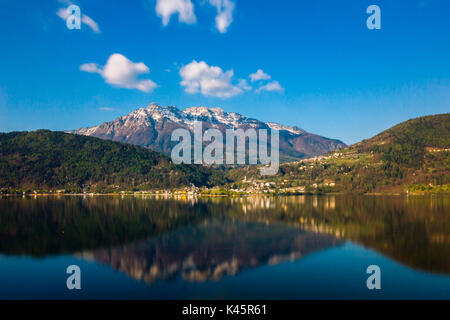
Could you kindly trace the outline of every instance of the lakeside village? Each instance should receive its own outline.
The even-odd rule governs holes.
[[[44,196],[49,195],[141,195],[157,196],[165,198],[172,197],[187,197],[187,198],[203,196],[233,196],[242,197],[254,195],[279,196],[286,195],[305,195],[336,194],[341,193],[340,185],[332,179],[321,177],[314,179],[299,179],[299,177],[291,177],[285,175],[263,176],[249,174],[253,177],[247,176],[226,185],[210,187],[197,187],[192,184],[189,186],[167,189],[131,190],[121,190],[119,185],[111,186],[107,192],[94,192],[90,191],[92,186],[87,184],[81,186],[81,191],[75,192],[65,189],[43,190],[28,190],[4,188],[0,189],[0,195]],[[294,167],[300,173],[306,176],[312,171],[331,164],[348,164],[355,161],[367,160],[371,161],[373,154],[365,154],[363,155],[352,152],[344,152],[346,153],[338,152],[300,160],[295,162],[286,163],[287,166]],[[420,185],[412,185],[402,192],[398,192],[393,194],[419,194],[439,192],[450,193],[450,185],[434,186],[432,183]],[[441,150],[434,150],[426,150],[432,152],[440,152]],[[446,149],[442,151],[447,151],[450,149]]]
[[[323,193],[318,191],[319,185],[314,183],[311,187],[303,186],[298,186],[281,188],[274,182],[269,182],[262,180],[247,179],[246,176],[243,181],[239,183],[234,183],[230,186],[225,186],[209,188],[205,187],[196,187],[192,185],[189,187],[155,190],[123,191],[123,190],[115,192],[97,193],[86,191],[80,193],[69,192],[65,189],[45,190],[28,190],[24,191],[19,189],[2,189],[0,194],[7,195],[63,195],[67,194],[76,195],[145,195],[168,196],[186,196],[190,197],[199,196],[234,196],[257,195],[300,195],[318,193]],[[323,183],[330,188],[336,186],[333,181]],[[280,184],[289,184],[287,181]],[[89,186],[84,185],[85,189]],[[241,187],[236,187],[237,184]]]
[[[275,181],[268,181],[267,176],[263,179],[249,178],[246,175],[242,180],[222,186],[216,186],[211,188],[203,187],[197,187],[193,185],[184,187],[156,190],[120,190],[120,186],[113,186],[117,191],[101,193],[89,192],[90,185],[82,185],[82,192],[71,192],[65,189],[43,190],[30,190],[10,189],[4,188],[0,190],[1,194],[6,195],[62,195],[66,194],[79,195],[153,195],[165,197],[174,196],[185,196],[189,197],[200,196],[235,196],[258,195],[293,195],[316,194],[331,193],[335,192],[336,183],[331,180],[325,180],[320,183],[313,183],[310,185],[298,185],[298,181],[283,179],[272,179]],[[341,157],[343,153],[335,153],[325,156],[318,156],[290,163],[290,165],[298,165],[300,170],[306,170],[307,167],[312,168],[317,164],[324,160]]]
[[[263,179],[248,178],[245,175],[242,180],[226,185],[209,188],[205,187],[197,187],[193,185],[183,187],[166,189],[134,190],[120,190],[120,186],[117,185],[112,187],[115,191],[102,193],[90,192],[90,185],[84,184],[81,192],[71,192],[65,189],[43,190],[32,190],[12,189],[4,188],[0,189],[0,194],[5,195],[36,195],[63,195],[67,194],[72,195],[152,195],[165,197],[176,196],[184,196],[188,197],[203,196],[235,196],[258,195],[296,195],[315,194],[334,193],[336,185],[333,180],[326,180],[321,183],[313,183],[310,185],[298,185],[298,181],[283,179],[274,179],[274,181],[268,181],[267,176]],[[316,164],[324,160],[341,157],[343,153],[334,153],[332,154],[313,157],[290,163],[290,165],[299,165],[299,170],[305,170],[308,165],[311,169]]]

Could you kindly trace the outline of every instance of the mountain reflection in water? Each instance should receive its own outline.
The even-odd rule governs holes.
[[[0,254],[45,257],[69,254],[109,266],[124,273],[130,277],[152,284],[156,279],[170,279],[178,277],[192,282],[215,281],[255,267],[300,259],[307,254],[337,246],[349,241],[365,246],[414,269],[446,275],[450,274],[450,198],[443,196],[430,197],[308,196],[276,197],[164,199],[125,196],[121,197],[90,196],[85,197],[65,197],[7,198],[0,199]]]
[[[190,281],[220,280],[224,275],[234,275],[243,269],[255,267],[265,264],[271,265],[286,261],[294,261],[311,252],[317,251],[342,243],[333,237],[315,233],[302,231],[298,228],[277,224],[230,222],[207,221],[196,226],[184,227],[149,240],[105,250],[83,253],[80,257],[94,259],[115,269],[123,272],[136,279],[143,280],[149,284],[160,278],[165,279],[171,278],[181,275],[183,279]]]

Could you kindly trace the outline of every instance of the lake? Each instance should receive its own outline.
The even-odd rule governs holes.
[[[4,197],[0,199],[0,299],[450,299],[450,197],[446,196],[302,196],[227,198],[168,198],[121,196]],[[67,290],[68,265],[78,265],[81,271],[81,290]],[[369,290],[366,283],[369,276],[366,269],[372,265],[379,266],[381,289]]]

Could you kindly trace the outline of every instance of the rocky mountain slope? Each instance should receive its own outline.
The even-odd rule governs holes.
[[[280,131],[280,158],[285,161],[299,159],[323,154],[340,149],[346,146],[343,142],[309,133],[297,127],[286,126],[271,122],[264,122],[246,117],[240,114],[232,112],[226,112],[219,108],[193,107],[182,110],[172,106],[162,107],[152,102],[148,107],[135,110],[129,114],[97,126],[70,131],[72,133],[128,143],[145,147],[160,152],[169,154],[176,142],[171,142],[171,133],[178,128],[184,128],[192,131],[194,122],[203,121],[203,128],[216,128],[225,133],[225,129],[275,129]]]

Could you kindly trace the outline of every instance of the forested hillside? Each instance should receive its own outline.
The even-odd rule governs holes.
[[[268,191],[295,192],[347,192],[352,193],[395,192],[412,191],[410,192],[437,191],[450,192],[450,114],[441,114],[413,119],[399,124],[379,134],[372,138],[327,155],[282,165],[277,176],[266,177],[262,180],[273,182],[273,186]],[[230,179],[242,182],[236,184],[236,188],[248,188],[248,179],[261,179],[254,168],[249,167],[228,172]]]
[[[40,130],[33,132],[16,132],[0,134],[0,187],[4,189],[38,189],[47,190],[55,188],[73,192],[82,191],[110,191],[127,189],[132,190],[146,190],[154,188],[167,188],[183,186],[206,186],[223,183],[221,175],[215,170],[200,166],[188,165],[174,165],[168,157],[144,148],[122,143],[103,140],[96,138],[45,130]]]

